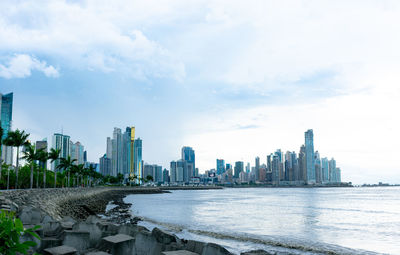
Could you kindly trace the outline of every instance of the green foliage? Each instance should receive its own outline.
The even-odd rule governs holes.
[[[20,219],[16,218],[14,214],[3,210],[0,210],[0,254],[9,255],[14,255],[18,253],[27,254],[28,249],[37,245],[35,242],[31,241],[20,242],[20,237],[26,234],[31,235],[37,239],[41,238],[34,232],[41,227],[37,226],[29,229],[24,229],[23,225]]]

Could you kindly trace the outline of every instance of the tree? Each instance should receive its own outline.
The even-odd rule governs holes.
[[[47,156],[47,159],[50,159],[52,164],[55,160],[59,159],[60,154],[61,150],[60,149],[56,149],[52,148],[51,149]],[[54,168],[54,179],[55,177],[54,184],[54,188],[56,188],[57,178],[57,169],[59,167]]]
[[[18,130],[8,132],[8,134],[6,138],[6,144],[10,146],[15,147],[17,148],[16,167],[16,174],[15,187],[17,190],[18,186],[18,178],[19,158],[19,148],[28,144],[28,142],[27,140],[29,136],[29,134],[22,130],[22,131]]]
[[[153,176],[149,175],[147,175],[145,180],[146,182],[153,181]]]
[[[25,151],[22,153],[24,154],[22,158],[23,159],[27,160],[30,164],[31,169],[30,176],[30,189],[34,188],[33,187],[33,174],[34,162],[39,159],[37,151],[35,150],[35,146],[29,143],[25,146]]]
[[[57,169],[60,169],[68,173],[68,185],[66,186],[70,187],[70,177],[71,169],[74,164],[77,160],[75,159],[71,159],[71,157],[69,156],[66,158],[62,158],[60,159],[60,163],[57,167]]]
[[[0,124],[0,183],[2,179],[2,158],[1,160],[2,150],[3,139],[4,131],[3,129]]]
[[[46,163],[48,159],[48,153],[45,149],[41,149],[37,151],[37,160],[41,161],[39,162],[44,162],[44,166],[45,166],[43,170],[44,171],[43,176],[43,182],[44,182],[43,186],[45,189],[46,185],[46,168],[47,164]],[[37,189],[39,186],[39,166],[37,169]]]

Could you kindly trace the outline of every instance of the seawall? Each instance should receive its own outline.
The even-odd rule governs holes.
[[[16,212],[26,228],[37,224],[43,227],[37,231],[42,240],[37,240],[30,236],[23,236],[20,241],[31,240],[37,242],[38,246],[31,250],[29,254],[36,252],[43,254],[100,255],[114,254],[119,255],[187,255],[230,255],[231,253],[220,245],[189,240],[180,239],[176,236],[156,228],[151,231],[132,222],[124,220],[117,222],[124,215],[132,218],[126,204],[119,204],[114,202],[119,201],[128,194],[135,194],[168,192],[156,187],[101,187],[97,188],[40,189],[36,190],[18,190],[4,191],[0,193],[0,208]],[[116,217],[101,218],[98,214],[104,214],[107,204],[111,201],[118,206],[114,208]]]

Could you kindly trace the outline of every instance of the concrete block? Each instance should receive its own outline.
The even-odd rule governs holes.
[[[118,234],[112,236],[104,237],[99,247],[100,250],[109,252],[114,255],[134,254],[135,244],[135,238],[132,237],[127,235],[122,234]]]
[[[93,251],[85,254],[86,255],[110,255],[112,254],[101,251]]]
[[[162,244],[158,243],[154,236],[152,236],[151,232],[142,230],[144,231],[140,231],[136,236],[135,239],[136,254],[145,255],[158,255],[161,253],[162,249]]]
[[[173,235],[166,232],[158,228],[154,228],[152,231],[152,235],[154,236],[158,243],[165,244],[165,245],[169,244],[173,242],[176,242],[177,238]]]
[[[53,219],[53,218],[47,215],[41,220],[43,221],[39,224],[42,226],[43,232],[43,233],[45,237],[54,236],[61,232],[62,230],[61,224]]]
[[[178,250],[176,251],[169,251],[161,252],[161,255],[199,255],[198,253],[190,252],[192,251],[182,250]]]
[[[83,231],[65,230],[63,233],[62,237],[63,241],[63,245],[69,246],[73,247],[77,249],[79,253],[81,253],[87,250],[90,246],[90,236],[89,232]]]
[[[78,254],[76,249],[72,247],[66,246],[60,246],[56,247],[50,248],[44,250],[44,254],[47,255],[76,255]]]
[[[100,228],[95,224],[83,222],[78,222],[80,223],[76,223],[73,227],[73,230],[78,231],[88,232],[89,233],[90,245],[91,247],[95,247],[101,240],[103,236],[103,234]]]
[[[198,241],[192,240],[188,240],[185,246],[186,250],[188,250],[202,255],[203,247],[205,243]]]
[[[201,255],[232,255],[232,253],[231,253],[223,247],[214,243],[206,243],[203,247],[203,249]]]
[[[52,237],[45,237],[41,239],[41,245],[39,251],[40,252],[48,248],[57,247],[62,245],[62,241],[63,240]]]

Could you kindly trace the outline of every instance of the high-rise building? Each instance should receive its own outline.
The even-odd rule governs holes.
[[[298,156],[299,174],[299,181],[306,182],[307,177],[306,162],[306,150],[304,145],[303,144],[300,148],[299,156]]]
[[[46,152],[48,151],[48,146],[47,139],[43,139],[42,141],[36,141],[36,151],[42,150]],[[46,162],[42,161],[38,161],[38,164],[41,169],[47,169],[47,165]]]
[[[279,185],[280,181],[280,163],[279,156],[277,155],[273,155],[272,164],[271,163],[272,173],[272,183],[275,185]]]
[[[170,164],[170,183],[176,183],[177,181],[176,177],[177,167],[177,162],[175,161],[171,161]]]
[[[310,129],[305,132],[305,144],[306,156],[306,177],[307,177],[306,181],[309,185],[310,184],[316,183],[315,168],[314,148],[313,137],[313,131],[314,130]]]
[[[329,181],[329,162],[328,158],[325,157],[321,159],[321,165],[322,179],[322,183],[328,183]]]
[[[259,174],[260,164],[260,158],[257,156],[255,159],[255,170],[256,182],[259,178]]]
[[[184,164],[184,169],[183,174],[184,182],[188,184],[191,179],[191,178],[195,176],[195,152],[191,147],[185,146],[184,146],[181,151],[182,159],[185,163]]]
[[[0,139],[5,139],[7,136],[9,131],[11,131],[12,121],[12,117],[13,97],[13,93],[11,93],[4,95],[0,94],[0,123],[3,130],[3,135]],[[2,145],[0,149],[0,159],[7,164],[12,164],[13,160],[13,148],[9,146]]]
[[[139,138],[135,139],[134,138],[133,151],[134,151],[133,156],[133,171],[134,175],[138,176],[138,178],[142,178],[142,161],[143,163],[142,156],[142,140]]]
[[[59,133],[54,133],[53,137],[52,138],[52,148],[57,149],[55,150],[60,150],[60,158],[66,158],[69,156],[70,156],[71,151],[70,146],[71,141],[70,140],[70,136],[61,134]],[[60,163],[60,159],[56,159],[52,164],[52,170],[54,171],[59,164]]]
[[[232,169],[232,165],[228,163],[226,163],[225,171],[229,169]]]
[[[315,151],[314,157],[315,167],[315,173],[316,183],[322,183],[322,169],[320,155],[318,151]]]
[[[335,183],[337,182],[336,177],[337,177],[336,172],[336,162],[334,158],[333,157],[330,161],[329,159],[329,182],[331,183]]]
[[[249,174],[251,170],[249,161],[246,166],[246,173]],[[247,174],[246,176],[248,176]]]
[[[236,161],[238,162],[235,162],[234,173],[234,178],[239,178],[239,174],[243,171],[244,171],[244,162],[240,161]]]
[[[100,167],[100,173],[105,176],[110,175],[111,175],[112,169],[112,164],[111,159],[107,157],[107,154],[103,154],[105,155],[99,159]]]
[[[163,172],[163,177],[162,179],[163,183],[168,183],[170,182],[169,177],[169,171],[166,169],[164,169]]]
[[[216,161],[216,165],[217,175],[220,175],[225,172],[225,160],[221,159],[217,159]]]
[[[75,159],[76,160],[74,164],[78,165],[80,164],[84,164],[84,147],[79,141],[75,143],[74,144],[71,140],[70,142],[70,153],[71,159]]]
[[[118,172],[119,173],[123,174],[122,155],[123,155],[122,150],[122,136],[121,129],[115,127],[113,132],[112,147],[112,158],[111,156],[112,164],[112,176],[117,176]]]

